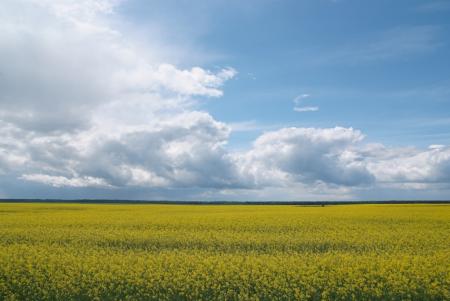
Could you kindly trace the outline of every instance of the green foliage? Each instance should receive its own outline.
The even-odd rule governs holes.
[[[319,207],[289,206],[135,205],[53,204],[5,204],[0,204],[0,300],[340,300],[450,300],[450,205],[354,205]]]

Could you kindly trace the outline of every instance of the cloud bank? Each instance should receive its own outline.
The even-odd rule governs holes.
[[[434,145],[428,149],[406,148],[391,148],[378,144],[365,143],[363,133],[352,128],[282,128],[265,132],[257,138],[249,149],[242,151],[229,151],[227,145],[232,126],[214,119],[209,113],[198,109],[199,100],[222,97],[226,82],[234,79],[238,71],[226,66],[212,71],[196,66],[181,68],[169,62],[155,40],[154,47],[140,45],[129,39],[126,31],[120,30],[120,18],[114,13],[119,1],[5,1],[1,3],[0,21],[0,184],[0,197],[46,197],[56,190],[61,197],[70,197],[74,191],[88,199],[94,190],[99,195],[114,196],[126,191],[126,197],[151,199],[157,197],[181,199],[205,198],[234,199],[244,197],[248,199],[286,199],[357,198],[362,191],[382,189],[448,190],[450,183],[450,147]],[[299,107],[298,110],[315,111],[315,107]]]

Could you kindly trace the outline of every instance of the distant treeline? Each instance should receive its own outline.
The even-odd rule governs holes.
[[[285,201],[187,201],[165,200],[118,200],[110,199],[112,200],[104,199],[73,199],[69,200],[53,199],[0,199],[0,202],[7,203],[66,203],[89,204],[171,204],[194,205],[307,205],[314,206],[337,205],[364,204],[450,204],[450,200],[383,200],[361,201],[291,201],[293,202]]]

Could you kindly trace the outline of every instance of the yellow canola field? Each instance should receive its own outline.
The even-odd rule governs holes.
[[[149,205],[61,204],[24,204],[0,203],[0,300],[450,300],[450,205],[346,205],[321,207],[285,205]]]

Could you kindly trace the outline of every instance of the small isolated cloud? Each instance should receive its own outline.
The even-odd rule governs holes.
[[[299,103],[305,99],[309,98],[312,95],[308,94],[301,94],[294,98],[294,102],[296,105],[301,104]]]
[[[294,101],[294,106],[293,110],[297,112],[311,112],[318,111],[320,107],[316,106],[302,106],[303,103],[306,99],[310,98],[310,94],[301,94],[294,98],[293,103]]]
[[[294,111],[299,112],[309,112],[318,111],[319,109],[319,107],[315,106],[308,106],[306,107],[294,107]]]

